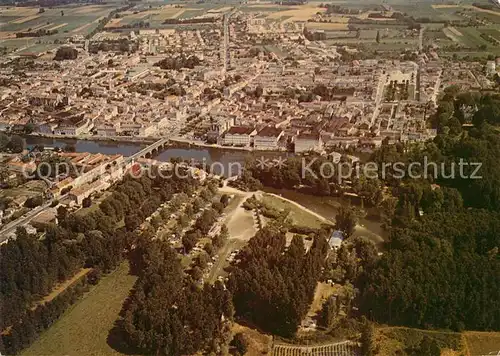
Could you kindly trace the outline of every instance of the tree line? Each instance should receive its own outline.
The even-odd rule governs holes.
[[[359,305],[361,312],[377,321],[390,324],[424,328],[432,327],[459,330],[500,330],[500,263],[498,248],[500,241],[498,233],[500,226],[500,214],[496,213],[473,209],[456,213],[441,213],[429,214],[421,219],[393,229],[389,241],[386,245],[387,250],[372,268],[367,269],[357,280],[360,291]]]
[[[437,167],[429,166],[428,174],[420,179],[398,179],[390,171],[384,182],[393,197],[382,206],[390,228],[390,236],[384,247],[384,254],[355,277],[354,282],[360,291],[358,300],[360,312],[378,322],[422,328],[443,328],[457,330],[500,330],[500,308],[500,257],[498,250],[500,243],[500,167],[497,162],[500,152],[500,138],[495,127],[497,110],[494,98],[465,93],[461,94],[451,88],[446,91],[435,118],[439,134],[435,139],[417,147],[410,147],[399,144],[391,146],[384,145],[374,153],[372,159],[377,162],[424,162],[424,157],[429,162],[439,163]],[[455,176],[451,175],[451,164],[458,164],[461,160],[468,163],[477,162],[481,164],[480,179],[468,178],[475,167],[465,166],[462,177],[457,170]],[[473,121],[473,127],[467,130],[462,129],[462,124]],[[445,166],[444,174],[438,171],[442,162]]]
[[[191,178],[185,179],[178,178],[173,174],[171,179],[164,179],[157,173],[155,180],[144,176],[139,179],[128,176],[111,188],[111,195],[105,199],[96,210],[86,214],[70,213],[62,206],[57,210],[58,225],[50,224],[35,227],[45,234],[43,239],[28,235],[24,229],[18,229],[16,238],[0,247],[0,307],[2,314],[0,321],[3,347],[0,351],[15,354],[28,345],[27,340],[33,340],[44,329],[43,325],[48,325],[56,320],[65,308],[60,307],[61,313],[54,313],[50,323],[41,323],[33,318],[38,314],[30,312],[32,305],[49,293],[55,285],[68,279],[83,267],[92,268],[107,273],[115,269],[122,260],[125,254],[138,238],[136,230],[140,223],[157,209],[162,202],[170,200],[174,193],[183,192],[192,193],[199,182]],[[35,331],[31,325],[38,325]]]
[[[286,239],[284,231],[275,226],[270,226],[258,231],[248,244],[237,256],[238,263],[232,266],[228,283],[228,288],[232,293],[237,318],[257,326],[263,330],[280,336],[289,337],[294,335],[303,318],[306,314],[313,299],[316,286],[327,254],[328,246],[325,236],[325,232],[316,235],[310,249],[306,251],[301,235],[296,235],[292,240],[290,246],[286,247]]]
[[[227,345],[230,333],[228,322],[233,318],[233,308],[230,294],[221,283],[217,282],[213,285],[205,284],[199,287],[189,275],[184,274],[177,253],[166,244],[157,241],[141,240],[135,252],[134,266],[139,272],[139,277],[129,301],[125,307],[124,316],[120,322],[125,332],[127,344],[138,349],[141,353],[170,356],[192,354],[202,350],[205,355],[211,352],[218,352]]]

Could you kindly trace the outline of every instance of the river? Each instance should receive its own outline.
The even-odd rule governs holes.
[[[174,145],[167,148],[163,151],[153,158],[159,161],[170,161],[171,158],[180,158],[186,160],[204,164],[205,167],[216,173],[227,177],[240,173],[246,158],[253,156],[259,158],[262,156],[268,158],[274,158],[280,156],[287,156],[287,153],[267,152],[261,152],[257,153],[253,152],[238,150],[224,149],[212,147],[194,147],[176,146]],[[132,155],[148,145],[145,143],[102,141],[81,140],[57,138],[58,139],[30,136],[25,137],[27,148],[37,145],[63,148],[67,145],[75,146],[76,152],[100,153],[109,155],[120,154],[126,157]]]
[[[181,147],[171,146],[153,158],[160,161],[168,161],[172,158],[181,158],[185,160],[192,160],[203,163],[212,168],[214,172],[227,176],[238,174],[237,170],[244,165],[245,159],[253,155],[263,156],[269,158],[285,155],[284,153],[266,152],[262,153],[216,148],[207,148]],[[148,145],[144,143],[98,141],[67,139],[55,139],[29,136],[25,138],[28,147],[35,145],[58,147],[62,148],[67,145],[73,145],[77,152],[84,152],[110,154],[120,154],[124,156],[130,156]],[[291,190],[267,188],[264,190],[281,195],[306,207],[330,220],[334,220],[339,206],[343,204],[350,204],[347,200],[339,198],[314,196]],[[367,218],[359,219],[360,228],[366,228],[367,233],[385,237],[387,232],[380,226],[380,222],[375,218],[370,218],[370,214],[375,216],[369,210]]]

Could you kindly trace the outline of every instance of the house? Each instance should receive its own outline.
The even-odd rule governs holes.
[[[60,124],[54,131],[54,135],[71,136],[78,136],[88,132],[92,129],[93,125],[90,119],[82,119],[80,120],[69,120]]]
[[[7,169],[14,172],[18,173],[22,173],[25,177],[29,177],[30,176],[35,172],[37,167],[36,163],[32,161],[26,162],[21,161],[21,160],[16,157],[7,163]]]
[[[252,138],[256,133],[256,129],[252,127],[238,126],[234,126],[227,130],[222,140],[222,145],[241,146],[250,146]]]
[[[52,223],[57,221],[56,217],[56,213],[55,209],[48,209],[43,211],[37,215],[31,220],[31,224],[34,225],[40,225]]]
[[[98,136],[107,137],[117,136],[118,134],[117,128],[119,128],[119,123],[118,123],[114,125],[105,124],[99,125],[98,125],[96,129],[97,133]]]
[[[267,126],[262,129],[255,135],[254,142],[254,148],[257,150],[275,150],[279,148],[279,143],[280,139],[284,136],[284,130],[276,128],[272,126]]]
[[[207,138],[208,142],[216,142],[222,133],[228,130],[235,125],[235,116],[220,116],[214,119],[213,118],[209,129],[207,133]]]
[[[31,96],[28,100],[30,105],[33,106],[42,106],[55,107],[59,105],[68,105],[69,103],[69,98],[58,94],[38,94],[40,95],[35,95]]]
[[[311,134],[299,134],[295,139],[295,147],[294,152],[298,153],[310,151],[321,151],[323,148],[323,142],[319,133],[313,133]]]
[[[53,122],[46,122],[38,125],[35,130],[38,133],[42,134],[46,134],[50,135],[54,133],[54,131],[57,127],[58,126],[57,123]]]
[[[92,183],[83,185],[78,188],[72,189],[68,196],[71,199],[75,201],[77,205],[81,205],[84,199],[92,195],[93,193],[102,191],[107,189],[111,185],[107,182],[102,181],[98,180]]]

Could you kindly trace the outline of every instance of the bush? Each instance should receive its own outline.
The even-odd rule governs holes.
[[[78,56],[78,51],[75,49],[71,47],[64,46],[59,48],[56,53],[54,60],[73,60],[77,58]]]

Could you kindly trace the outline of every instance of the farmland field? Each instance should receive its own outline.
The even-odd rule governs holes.
[[[499,41],[500,41],[500,31],[499,29],[495,29],[491,28],[493,29],[482,29],[480,30],[481,32],[490,36],[494,38]]]
[[[282,17],[287,17],[287,21],[306,21],[310,19],[318,12],[323,12],[327,9],[319,8],[316,3],[311,3],[306,5],[296,6],[291,9],[283,11],[274,12],[268,15],[268,18],[273,19],[278,19]]]
[[[42,333],[38,340],[22,354],[29,355],[121,355],[108,345],[108,338],[124,302],[137,278],[129,274],[128,263],[123,263],[112,273],[106,276],[81,299],[66,311],[61,318],[46,331]]]
[[[382,327],[380,328],[376,328],[375,337],[375,343],[379,352],[375,355],[394,355],[402,352],[406,349],[418,345],[425,335],[426,336],[436,341],[441,349],[453,350],[455,352],[464,352],[465,344],[462,335],[456,332],[437,331],[416,329],[403,327]],[[456,355],[462,353],[451,353],[451,355]]]
[[[40,38],[23,39],[23,43],[43,39],[43,42],[52,42],[56,39],[60,39],[78,34],[85,35],[97,26],[99,20],[105,17],[113,10],[120,6],[119,4],[113,5],[72,6],[68,6],[55,8],[47,8],[40,14],[38,8],[18,8],[0,7],[0,22],[2,25],[2,32],[0,32],[0,40],[15,38],[15,33],[20,32],[35,31],[38,29],[58,30],[57,34]],[[0,41],[0,46],[10,46]]]
[[[346,23],[328,23],[312,22],[308,22],[305,26],[309,29],[323,30],[327,31],[332,30],[347,30],[348,28],[348,24]]]

